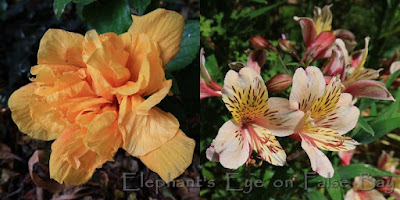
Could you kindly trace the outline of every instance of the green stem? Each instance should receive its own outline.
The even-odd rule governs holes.
[[[277,53],[278,58],[280,61],[286,73],[289,74],[289,72],[286,66],[279,53]]]

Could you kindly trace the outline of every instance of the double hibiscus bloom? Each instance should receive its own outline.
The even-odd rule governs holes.
[[[127,32],[120,35],[113,33],[97,34],[95,30],[88,31],[85,36],[61,30],[51,29],[46,32],[41,40],[38,55],[38,65],[31,68],[32,82],[14,92],[8,100],[13,119],[21,131],[39,140],[54,140],[49,164],[51,178],[67,185],[84,183],[88,181],[96,169],[112,159],[118,149],[122,148],[132,155],[139,158],[148,167],[159,174],[163,180],[169,181],[180,175],[191,164],[195,141],[189,138],[180,130],[178,121],[173,115],[155,107],[170,91],[172,80],[166,80],[164,72],[166,65],[179,51],[185,20],[177,12],[158,9],[142,17],[133,16],[133,23]]]

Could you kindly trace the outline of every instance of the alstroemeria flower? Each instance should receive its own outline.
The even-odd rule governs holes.
[[[339,74],[345,88],[343,92],[352,94],[354,98],[365,97],[374,99],[389,100],[394,100],[394,99],[388,90],[383,82],[372,80],[373,79],[377,79],[381,70],[377,70],[364,68],[365,63],[368,55],[368,51],[369,37],[365,38],[365,47],[362,51],[358,51],[354,53],[350,58],[346,49],[343,42],[339,39],[337,39],[336,44],[340,51],[335,51],[334,55],[338,54],[338,56],[331,58],[339,61],[326,66],[324,72],[324,76],[335,76]],[[343,68],[343,60],[346,67]]]
[[[400,159],[396,158],[394,158],[394,150],[389,153],[385,152],[384,150],[379,158],[377,167],[386,171],[396,174],[400,175],[400,170],[397,169],[400,163]],[[381,191],[389,194],[399,200],[400,196],[400,178],[398,177],[382,177],[385,181],[384,187],[379,188],[377,189]],[[393,186],[394,183],[394,188]]]
[[[353,150],[349,151],[339,151],[338,155],[339,155],[341,165],[344,166],[345,166],[349,165],[351,160],[353,156],[355,151]]]
[[[236,169],[244,164],[251,156],[254,149],[260,159],[264,160],[274,165],[281,166],[286,162],[286,155],[275,136],[285,136],[290,135],[303,115],[301,111],[289,110],[289,100],[282,98],[268,98],[268,92],[264,83],[260,75],[250,67],[244,67],[238,72],[230,70],[226,75],[222,92],[222,98],[226,106],[234,118],[225,123],[220,129],[210,148],[207,151],[207,159],[214,161],[219,161],[224,168]]]
[[[375,185],[376,185],[376,181],[374,178],[370,177],[355,177],[353,184],[353,188],[349,190],[346,194],[344,199],[347,200],[384,200],[386,199],[378,190],[374,189]]]
[[[96,169],[102,166],[107,161],[112,160],[115,153],[121,147],[133,156],[140,158],[146,166],[160,175],[163,180],[169,181],[181,174],[191,163],[195,142],[184,134],[179,128],[179,123],[173,115],[155,107],[168,93],[172,84],[171,80],[165,80],[164,70],[167,63],[178,53],[185,20],[177,12],[158,9],[142,17],[133,16],[133,23],[128,32],[121,35],[110,33],[99,35],[93,30],[87,32],[85,36],[61,30],[51,29],[46,32],[41,40],[38,55],[38,65],[31,68],[31,72],[35,77],[31,79],[31,83],[15,91],[9,99],[9,106],[12,112],[12,118],[22,132],[41,140],[56,140],[53,144],[49,164],[51,178],[67,185],[84,183],[88,181]]]
[[[339,30],[332,31],[332,14],[330,10],[331,5],[329,5],[322,8],[316,7],[314,9],[314,19],[309,18],[305,17],[299,17],[295,16],[293,20],[299,21],[302,30],[302,34],[306,47],[306,51],[302,58],[302,62],[307,66],[316,60],[323,58],[327,58],[331,56],[332,50],[332,46],[334,43],[336,38],[342,38],[347,41],[349,40],[349,47],[350,45],[354,46],[354,35],[350,32],[346,30],[339,29]]]
[[[325,81],[322,73],[318,67],[309,67],[305,70],[301,68],[296,70],[293,79],[293,87],[289,99],[292,108],[300,110],[305,113],[304,117],[296,129],[295,133],[292,137],[301,141],[302,148],[304,149],[310,158],[312,169],[324,177],[332,177],[334,172],[333,168],[331,163],[324,153],[319,150],[320,149],[331,151],[348,151],[354,149],[358,143],[354,140],[348,137],[342,135],[353,129],[357,123],[360,112],[358,108],[352,105],[352,96],[347,93],[341,93],[341,83],[336,77],[332,78],[329,84],[325,88]]]
[[[208,97],[220,97],[222,96],[221,91],[222,87],[212,79],[205,65],[206,59],[205,61],[204,50],[205,49],[201,48],[200,53],[200,68],[201,72],[200,76],[200,100],[201,100]],[[202,73],[204,77],[205,77],[204,79],[201,75]]]

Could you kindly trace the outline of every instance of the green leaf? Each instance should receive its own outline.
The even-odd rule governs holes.
[[[337,168],[336,173],[338,173],[339,177],[342,179],[349,179],[354,178],[358,176],[365,175],[367,175],[375,177],[381,177],[385,176],[392,177],[400,177],[400,175],[398,175],[391,173],[390,172],[378,169],[371,165],[365,164],[352,164],[346,166]]]
[[[216,81],[218,82],[218,81],[223,79],[223,76],[220,69],[219,69],[217,61],[215,56],[214,54],[209,56],[206,59],[206,63],[205,63],[207,71],[208,71],[211,77],[212,78]]]
[[[278,2],[272,5],[265,7],[259,9],[252,12],[248,15],[251,19],[268,12],[269,11],[285,3],[287,1],[282,1]]]
[[[386,82],[386,86],[388,89],[400,74],[400,70],[397,71],[389,76],[388,80]]]
[[[137,11],[139,15],[143,15],[145,12],[148,6],[150,5],[151,1],[152,0],[129,0],[129,4]]]
[[[71,0],[75,3],[80,4],[87,5],[95,1],[96,0]]]
[[[324,200],[328,199],[318,190],[315,190],[313,189],[306,193],[307,198],[310,200]]]
[[[328,179],[324,178],[325,185],[328,193],[330,195],[331,199],[343,199],[343,194],[342,187],[339,186],[341,185],[336,185],[341,182],[341,180],[338,174],[339,173],[334,173],[333,177]]]
[[[199,52],[200,42],[200,25],[198,21],[187,21],[184,30],[181,43],[180,50],[177,56],[167,64],[167,70],[172,71],[180,70],[184,68],[190,64],[196,57]]]
[[[54,0],[53,5],[53,10],[58,20],[59,18],[60,20],[61,15],[64,11],[66,5],[72,1],[70,0]]]
[[[363,144],[367,144],[372,142],[378,139],[387,133],[399,127],[400,127],[400,117],[395,117],[385,120],[377,121],[370,124],[375,134],[375,135],[368,134],[365,130],[361,130],[356,133],[353,137],[355,140]]]
[[[358,121],[358,125],[365,131],[368,133],[370,133],[373,137],[375,134],[375,132],[374,131],[368,123],[369,122],[366,122],[364,118],[360,116]]]
[[[98,33],[114,32],[120,34],[127,31],[132,23],[132,19],[130,13],[130,9],[127,0],[117,0],[113,1],[97,1],[88,5],[84,7],[82,15],[84,21],[94,27]]]

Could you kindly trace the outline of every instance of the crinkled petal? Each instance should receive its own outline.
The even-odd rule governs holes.
[[[250,154],[249,142],[250,138],[243,130],[233,119],[229,121],[225,122],[223,126],[219,129],[217,137],[213,141],[215,149],[215,152],[219,154],[219,160],[222,166],[226,168],[232,169],[236,169],[243,165],[247,160],[249,158]]]
[[[71,127],[64,130],[61,135],[52,145],[52,151],[49,162],[50,177],[60,183],[64,183],[67,185],[77,185],[85,183],[89,180],[97,168],[101,167],[106,161],[100,157],[94,152],[88,149],[83,143],[82,130],[76,127]]]
[[[355,106],[353,106],[352,101],[352,97],[350,94],[346,93],[341,93],[340,96],[338,103],[337,102],[336,107],[334,110],[324,117],[317,119],[315,123],[316,123],[317,126],[326,128],[330,128],[336,131],[341,135],[345,134],[351,130],[356,126],[360,113],[359,109]]]
[[[128,61],[126,67],[130,72],[131,76],[128,82],[124,85],[117,88],[116,92],[122,95],[142,94],[146,96],[158,91],[162,86],[163,81],[165,80],[165,76],[164,71],[162,67],[162,62],[160,58],[160,50],[156,44],[150,40],[149,36],[145,34],[141,34],[131,35],[130,33],[126,33],[120,36],[125,44],[125,50],[129,52],[129,56]]]
[[[113,160],[113,156],[122,145],[122,136],[119,130],[118,125],[118,117],[116,111],[107,111],[97,115],[93,120],[89,126],[84,141],[85,145],[91,150],[95,152],[100,156],[105,159],[109,160]]]
[[[224,87],[222,90],[222,99],[225,103],[226,106],[231,113],[236,122],[240,123],[253,120],[263,115],[267,109],[268,103],[268,92],[266,87],[260,75],[255,71],[251,68],[247,67],[243,67],[238,73],[232,70],[231,70],[226,74],[224,82]]]
[[[154,93],[150,96],[144,100],[139,104],[135,106],[135,111],[139,114],[147,115],[149,110],[161,102],[161,100],[165,98],[165,97],[169,92],[172,85],[172,80],[168,80],[163,82],[162,87],[160,90]]]
[[[390,100],[394,101],[395,100],[391,94],[387,89],[384,83],[380,82],[381,81],[367,80],[361,80],[353,83],[347,86],[345,90],[343,92],[349,93],[355,97],[365,97],[375,99],[386,100]]]
[[[168,62],[178,54],[180,46],[183,31],[185,23],[183,17],[179,14],[173,11],[166,10],[162,9],[157,9],[143,16],[136,16],[132,15],[133,21],[131,26],[128,31],[134,35],[137,34],[144,33],[149,36],[152,40],[157,42],[160,46],[161,50],[162,65],[165,67]]]
[[[171,181],[183,173],[186,169],[192,162],[193,155],[195,146],[195,141],[187,136],[180,130],[178,130],[175,136],[170,140],[161,146],[161,147],[154,150],[145,155],[139,157],[142,162],[149,168],[155,172],[166,182]]]
[[[81,67],[85,67],[82,57],[82,49],[84,38],[81,34],[73,33],[58,29],[49,29],[43,36],[40,42],[38,53],[38,64],[51,64],[68,65],[72,65]]]
[[[303,139],[301,143],[302,148],[304,149],[308,156],[310,160],[312,168],[312,170],[316,172],[320,175],[325,178],[332,178],[334,173],[334,171],[333,167],[331,163],[325,154],[317,148],[310,144],[305,140]]]
[[[298,68],[295,73],[293,77],[293,84],[289,99],[291,104],[293,108],[299,109],[303,111],[309,110],[317,99],[321,97],[324,93],[325,87],[325,80],[323,75],[319,68],[315,67],[307,67],[305,71],[303,68]]]
[[[133,103],[134,99],[131,97],[126,97],[121,100],[118,123],[123,137],[123,148],[129,153],[134,156],[142,156],[160,147],[175,136],[179,128],[179,122],[172,114],[165,112],[155,106],[149,110],[147,115],[142,115],[135,112]]]
[[[78,71],[80,68],[76,67],[72,65],[65,65],[45,64],[40,64],[42,65],[37,65],[32,67],[30,71],[31,74],[35,76],[35,78],[30,78],[31,81],[36,83],[40,85],[50,85],[54,84],[57,80],[57,79],[61,77],[64,72],[74,71]]]
[[[8,102],[8,106],[10,107],[11,112],[13,121],[15,122],[21,132],[27,134],[36,139],[45,140],[54,140],[59,136],[59,132],[48,132],[42,127],[40,123],[33,121],[30,110],[30,100],[31,102],[33,92],[37,87],[35,83],[31,83],[15,91],[10,97]]]
[[[268,99],[268,108],[262,117],[258,118],[253,122],[269,130],[273,135],[281,137],[287,136],[293,133],[297,125],[304,116],[304,112],[298,110],[294,110],[290,109],[289,100],[283,98],[273,97]]]

